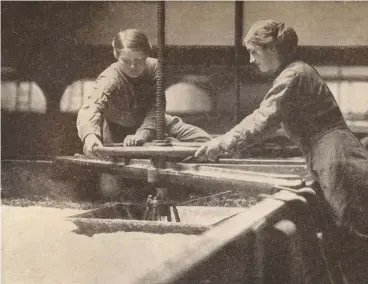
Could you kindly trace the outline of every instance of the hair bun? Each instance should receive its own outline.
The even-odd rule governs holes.
[[[246,35],[244,39],[244,43],[251,43],[260,46],[264,47],[265,46],[274,45],[278,48],[279,52],[286,55],[295,52],[298,42],[298,37],[295,31],[292,27],[286,26],[283,22],[279,22],[274,20],[261,20],[256,22],[251,26]]]
[[[284,23],[279,23],[277,26],[277,34],[276,39],[278,40],[282,40],[285,36],[287,33],[287,31],[289,27],[286,27]]]
[[[287,26],[283,23],[279,23],[278,28],[278,32],[276,40],[279,45],[287,52],[294,52],[296,47],[298,44],[298,37],[295,31],[292,27]]]

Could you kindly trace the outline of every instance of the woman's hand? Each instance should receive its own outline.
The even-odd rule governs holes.
[[[225,152],[221,142],[222,142],[220,137],[216,137],[218,138],[212,139],[213,140],[207,142],[199,148],[196,152],[194,156],[196,158],[202,159],[204,158],[209,161],[216,161],[218,158],[218,156]]]
[[[135,134],[136,135],[127,135],[124,140],[123,143],[124,146],[141,146],[150,139],[152,132],[146,129],[138,129]]]
[[[124,146],[139,146],[143,145],[146,141],[145,137],[141,137],[138,135],[127,135],[124,140],[123,143]]]
[[[93,147],[98,146],[103,146],[99,138],[94,134],[88,134],[85,139],[84,144],[83,150],[84,154],[88,156],[94,157],[98,156],[94,153],[93,148]]]

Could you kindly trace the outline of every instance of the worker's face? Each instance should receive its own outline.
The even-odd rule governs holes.
[[[130,49],[124,49],[120,52],[118,60],[122,65],[122,69],[125,74],[130,77],[135,78],[141,75],[144,71],[146,66],[146,62],[147,56],[145,52],[138,51],[134,51]]]
[[[261,47],[250,43],[246,43],[246,47],[250,54],[250,63],[253,63],[257,65],[261,72],[264,72],[271,73],[276,71],[280,65],[279,59],[276,51],[275,48],[271,47]]]

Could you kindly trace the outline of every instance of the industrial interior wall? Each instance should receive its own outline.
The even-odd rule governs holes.
[[[166,43],[170,45],[233,45],[234,37],[234,6],[233,2],[202,2],[168,1],[166,4]],[[156,8],[156,2],[121,2],[105,2],[104,6],[98,13],[99,17],[91,24],[86,25],[79,28],[76,33],[76,41],[81,44],[110,44],[112,38],[120,28],[136,28],[145,31],[152,43],[156,44],[157,29]],[[91,16],[96,13],[92,3],[88,9]]]
[[[282,21],[294,27],[300,36],[300,45],[306,45],[327,46],[331,45],[340,46],[368,46],[368,35],[366,31],[368,24],[368,3],[363,1],[248,1],[244,1],[244,33],[254,21],[271,18]],[[166,5],[166,38],[167,44],[174,45],[234,45],[234,12],[235,6],[233,2],[222,2],[208,1],[204,2],[188,1],[168,1]],[[152,41],[156,44],[156,9],[155,2],[105,2],[102,7],[96,12],[94,3],[89,5],[88,11],[94,22],[81,27],[77,31],[75,40],[79,43],[98,44],[109,44],[112,37],[120,27],[125,28],[133,27],[144,30]]]
[[[368,46],[368,34],[366,28],[368,25],[368,3],[364,1],[279,1],[275,2],[263,1],[250,1],[245,3],[244,12],[245,25],[244,30],[246,31],[252,23],[258,20],[271,18],[277,20],[282,21],[295,28],[299,36],[299,45],[325,46]]]
[[[40,86],[50,87],[44,93],[48,101],[56,100],[54,106],[58,106],[64,90],[73,82],[84,78],[71,78],[71,69],[81,77],[88,70],[88,74],[96,76],[113,60],[112,53],[98,50],[92,53],[87,45],[109,47],[113,37],[120,28],[129,28],[134,27],[145,31],[152,43],[156,45],[156,2],[141,1],[131,2],[126,1],[110,2],[67,2],[2,2],[2,66],[10,66],[14,63],[19,65],[20,70],[30,68],[32,76],[40,78],[44,81]],[[296,28],[302,45],[353,45],[368,46],[368,35],[364,29],[368,24],[367,19],[368,2],[276,2],[244,2],[244,33],[250,24],[256,20],[269,17],[284,21]],[[183,2],[169,1],[166,5],[166,44],[180,47],[193,45],[212,46],[232,46],[234,41],[234,2]],[[75,122],[75,114],[66,115],[53,112],[36,118],[27,114],[20,114],[25,119],[19,119],[12,114],[2,116],[2,153],[10,155],[40,154],[45,155],[72,154],[81,149],[81,144],[76,135]],[[188,76],[201,85],[203,77],[209,86],[215,107],[210,117],[188,118],[188,122],[196,123],[210,132],[219,133],[226,131],[233,125],[236,101],[234,80],[235,75],[233,66],[227,65],[200,66],[190,60],[179,66],[171,65],[167,74],[167,84],[173,84],[178,81],[187,80]],[[263,83],[248,83],[247,73],[241,71],[241,113],[244,117],[255,108],[267,90],[267,85]],[[80,45],[71,55],[71,47]],[[24,125],[24,121],[29,122],[29,128]],[[38,136],[34,135],[35,132],[43,134]]]

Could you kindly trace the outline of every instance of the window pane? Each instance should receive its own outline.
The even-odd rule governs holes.
[[[15,110],[16,98],[17,85],[13,82],[1,82],[1,109],[10,111],[14,111]]]
[[[326,82],[329,88],[337,101],[339,101],[339,97],[338,82],[336,81],[330,81]]]
[[[334,95],[339,105],[341,110],[345,117],[353,118],[354,117],[358,118],[358,117],[362,118],[367,117],[368,113],[368,82],[360,81],[353,81],[343,80],[339,82],[335,81],[328,81],[327,84]]]
[[[30,82],[29,85],[29,90],[31,90],[31,98],[32,98],[30,103],[31,111],[34,112],[42,113],[46,113],[46,99],[40,87],[34,82]]]
[[[1,109],[11,111],[33,112],[42,113],[46,113],[46,100],[43,92],[36,82],[30,82],[24,81],[20,82],[12,81],[1,82]]]
[[[341,102],[342,108],[343,113],[351,115],[364,115],[368,113],[368,82],[356,81],[348,82],[350,81],[345,81],[341,83],[341,88],[342,98]]]
[[[93,88],[94,81],[90,80],[79,80],[81,81],[76,81],[67,87],[62,96],[60,103],[60,108],[61,112],[78,112],[82,105],[87,99],[88,93],[89,95],[92,90],[92,86]]]

